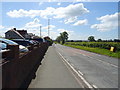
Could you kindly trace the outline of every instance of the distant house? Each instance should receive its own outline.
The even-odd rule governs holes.
[[[27,37],[27,30],[15,30],[25,38]]]
[[[28,33],[27,36],[28,39],[35,37],[35,34],[31,33]]]
[[[12,28],[14,29],[8,30],[5,34],[5,38],[8,39],[29,39],[33,37],[34,36],[36,36],[32,33],[27,33],[27,30],[16,30],[16,28]]]
[[[5,38],[8,39],[26,39],[15,29],[17,28],[12,28],[14,29],[8,30],[5,34]]]

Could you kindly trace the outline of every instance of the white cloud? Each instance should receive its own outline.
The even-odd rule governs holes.
[[[18,10],[19,11],[15,10],[7,12],[7,15],[13,18],[27,17],[29,17],[33,18],[40,15],[41,11],[39,10],[29,10],[29,11],[22,9]]]
[[[43,4],[43,2],[39,2],[39,6]]]
[[[24,26],[27,28],[31,28],[40,27],[42,25],[38,22],[40,22],[38,18],[36,18],[31,22],[28,23]]]
[[[33,18],[37,16],[42,16],[40,17],[47,18],[49,16],[51,16],[55,18],[67,18],[65,19],[73,18],[77,17],[89,12],[90,11],[86,9],[88,8],[85,8],[83,4],[81,3],[73,5],[71,4],[65,7],[54,8],[52,7],[48,7],[44,10],[27,10],[29,11],[21,9],[19,10],[15,10],[7,12],[7,15],[13,18],[25,17],[29,17]]]
[[[55,14],[54,18],[70,18],[83,15],[84,14],[89,12],[89,10],[87,10],[87,7],[86,9],[82,3],[78,3],[80,4],[76,4],[74,5],[70,4],[70,5],[66,7],[62,7],[55,9],[54,14]]]
[[[5,27],[1,25],[0,24],[0,29],[3,29]]]
[[[74,17],[64,20],[64,23],[67,24],[75,22],[77,19],[77,17]]]
[[[99,31],[109,31],[115,29],[117,29],[118,25],[118,15],[120,15],[120,13],[114,13],[116,14],[107,15],[97,18],[97,20],[98,20],[102,23],[98,24],[95,24],[90,27],[96,29]],[[120,21],[119,20],[119,22],[120,22]]]
[[[87,19],[83,19],[85,20],[80,20],[73,24],[74,26],[85,25],[89,22],[88,21]]]
[[[62,29],[58,29],[56,30],[60,33],[65,31],[69,33],[73,33],[75,31],[69,30]]]
[[[51,25],[49,25],[49,29],[52,30],[57,26]],[[44,26],[46,27],[42,27],[42,29],[47,30],[48,30],[48,26]]]
[[[75,32],[71,30],[61,29],[57,29],[58,33],[61,33],[65,31],[68,33],[68,38],[69,36],[68,40],[69,39],[73,38],[73,36],[75,33]],[[59,36],[61,34],[56,35]],[[74,39],[76,37],[75,35]]]
[[[5,26],[0,25],[0,36],[5,37],[5,32],[8,32],[6,31],[13,29],[11,28],[16,28],[13,26],[9,26],[11,27]]]
[[[41,13],[40,14],[41,17],[44,18],[48,18],[48,16],[53,16],[54,14],[55,8],[51,7],[48,7],[44,10],[40,10]]]
[[[60,1],[58,4],[57,2],[57,5],[61,5]]]

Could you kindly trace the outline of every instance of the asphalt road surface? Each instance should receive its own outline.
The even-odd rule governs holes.
[[[118,88],[118,59],[113,58],[106,56],[97,54],[82,50],[69,47],[63,46],[58,44],[54,44],[53,46],[57,52],[59,52],[63,58],[64,57],[80,74],[87,80],[85,81],[89,82],[93,87],[98,88]]]
[[[74,75],[68,66],[64,63],[62,58],[61,57],[57,52],[54,46],[53,46],[49,47],[49,48],[43,60],[42,59],[42,64],[38,69],[36,73],[36,78],[32,80],[28,88],[83,88],[82,84],[81,83],[78,78]]]

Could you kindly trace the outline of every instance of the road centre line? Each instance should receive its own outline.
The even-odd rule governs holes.
[[[101,62],[112,66],[118,68],[118,66],[104,61],[99,59],[96,59],[97,60]],[[79,52],[72,50],[74,52],[80,54],[84,56],[86,56],[90,58],[95,59],[95,58],[92,57]],[[102,55],[97,55],[100,56]]]
[[[112,66],[118,68],[118,66],[110,63],[104,61],[99,59],[95,59],[101,62]],[[92,58],[94,57],[89,57]]]
[[[94,58],[90,56],[87,56],[87,57],[94,59],[95,59],[101,62],[112,66],[118,68],[118,66],[104,61],[99,59]],[[82,54],[84,56],[86,56],[86,55],[83,54],[78,52],[74,52],[80,54]]]
[[[92,88],[90,89],[94,90],[92,86],[79,74],[79,72],[74,69],[75,68],[71,66],[65,58],[64,60],[64,58],[57,50],[58,53],[62,58],[70,67],[82,80],[88,87],[88,88]]]
[[[116,68],[118,68],[118,66],[104,61],[99,59],[96,59],[97,60],[100,62],[104,63],[108,65],[110,65]],[[86,56],[90,58],[95,59],[95,58],[92,57],[79,52],[72,50],[75,54],[76,53],[80,54],[84,56]],[[59,51],[61,49],[63,52],[63,50],[64,49],[59,48]]]

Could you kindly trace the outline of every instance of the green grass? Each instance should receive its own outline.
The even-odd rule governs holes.
[[[63,45],[67,46],[80,49],[92,52],[104,55],[110,56],[111,57],[120,58],[120,51],[114,52],[112,52],[106,49],[96,48],[94,48],[82,46],[73,45],[65,44]]]

